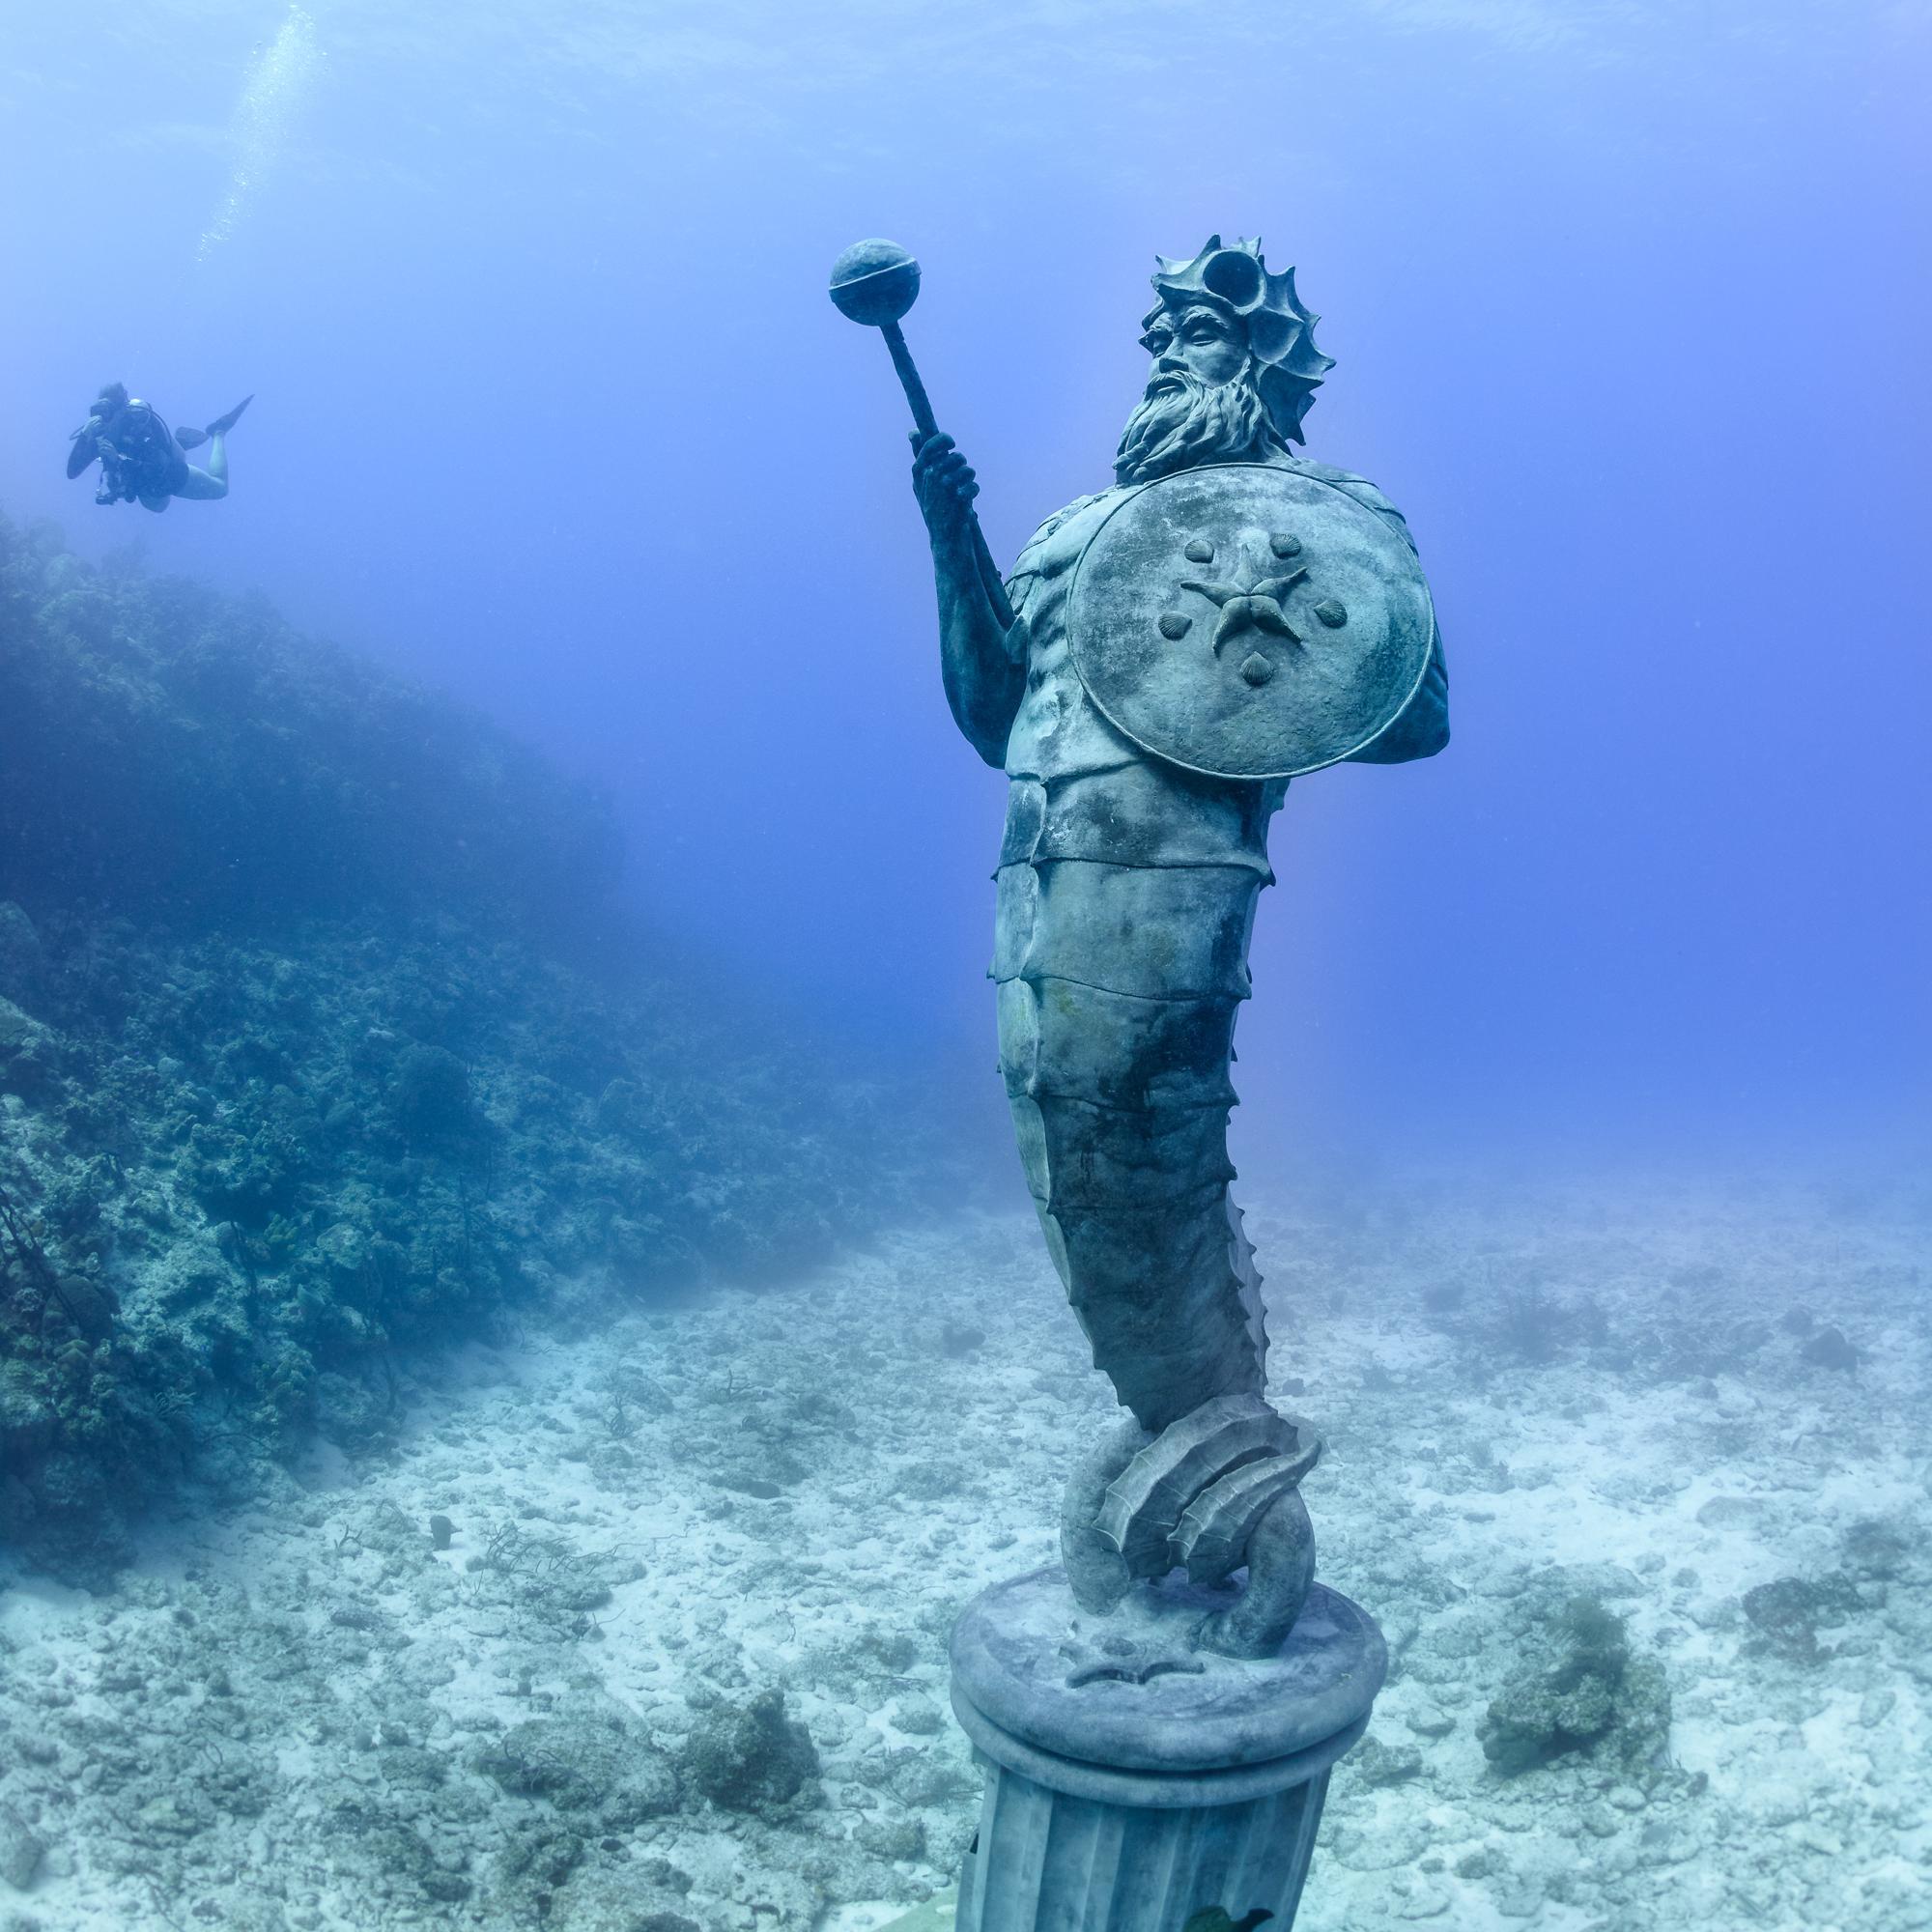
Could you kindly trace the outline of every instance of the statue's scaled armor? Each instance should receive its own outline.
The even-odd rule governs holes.
[[[1029,1182],[1050,1249],[1098,1366],[1143,1429],[1157,1433],[1217,1396],[1263,1394],[1267,1345],[1258,1278],[1232,1195],[1227,1141],[1235,1014],[1250,989],[1246,955],[1259,891],[1272,881],[1265,839],[1288,781],[1217,780],[1185,770],[1142,749],[1110,724],[1084,688],[1069,656],[1065,615],[1074,564],[1122,492],[1083,497],[1047,522],[1018,556],[1008,585],[1016,619],[1007,648],[1028,672],[1008,743],[1009,805],[999,868],[995,957],[1002,1068]],[[1408,536],[1396,509],[1365,480],[1328,467],[1282,457],[1282,466],[1340,487]]]

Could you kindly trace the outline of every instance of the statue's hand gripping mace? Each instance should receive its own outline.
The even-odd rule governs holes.
[[[918,261],[896,244],[883,240],[866,240],[847,249],[833,266],[829,292],[834,304],[850,320],[879,328],[889,350],[923,441],[939,433],[929,401],[898,323],[916,299],[921,286]],[[975,511],[969,502],[964,508],[969,538],[984,591],[1002,630],[1010,629],[1015,618]]]

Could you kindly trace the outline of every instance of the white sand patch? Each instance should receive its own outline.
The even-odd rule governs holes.
[[[945,1631],[984,1583],[1050,1559],[1061,1474],[1109,1406],[1027,1216],[900,1234],[786,1287],[618,1318],[598,1334],[468,1349],[405,1379],[406,1418],[390,1444],[324,1446],[246,1507],[157,1523],[135,1569],[99,1598],[16,1576],[0,1594],[0,1801],[44,1849],[30,1886],[0,1900],[47,1932],[212,1925],[313,1932],[415,1925],[587,1932],[870,1932],[950,1884],[972,1824],[976,1777],[946,1706]],[[1329,1454],[1308,1486],[1327,1579],[1377,1610],[1399,1660],[1366,1750],[1337,1774],[1301,1932],[1438,1924],[1465,1932],[1767,1932],[1784,1925],[1890,1932],[1932,1925],[1932,1613],[1927,1606],[1926,1321],[1908,1291],[1926,1245],[1911,1223],[1809,1223],[1785,1201],[1458,1203],[1421,1213],[1256,1215],[1272,1300],[1277,1392],[1328,1433]],[[1603,1595],[1639,1654],[1662,1660],[1675,1704],[1666,1763],[1635,1766],[1582,1752],[1504,1779],[1477,1735],[1491,1698],[1531,1661],[1524,1606],[1575,1591]],[[814,1742],[820,1776],[794,1799],[734,1812],[694,1788],[692,1742],[709,1721],[775,1687]],[[1796,1577],[1838,1589],[1808,1656],[1772,1646],[1742,1606],[1747,1590]],[[1801,1302],[1868,1352],[1853,1374],[1808,1366],[1781,1318]],[[570,1776],[609,1748],[628,1811]]]

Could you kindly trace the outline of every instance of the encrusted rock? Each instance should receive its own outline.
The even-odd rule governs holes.
[[[1856,1369],[1861,1359],[1861,1352],[1836,1326],[1828,1326],[1818,1331],[1800,1350],[1802,1358],[1811,1365],[1838,1372],[1848,1372]]]
[[[1832,1653],[1819,1646],[1818,1626],[1839,1623],[1864,1607],[1856,1584],[1840,1572],[1816,1578],[1781,1577],[1744,1592],[1743,1610],[1764,1645],[1788,1662],[1807,1665],[1819,1664]]]
[[[26,1891],[34,1883],[44,1858],[45,1846],[43,1840],[10,1805],[0,1804],[0,1883],[17,1891]]]
[[[788,1717],[782,1691],[768,1689],[741,1706],[722,1705],[710,1712],[690,1738],[680,1757],[681,1768],[700,1794],[726,1810],[764,1812],[791,1802],[819,1773],[818,1754],[805,1727]]]
[[[1631,1765],[1646,1764],[1658,1757],[1667,1745],[1671,1699],[1660,1664],[1632,1655],[1623,1620],[1596,1598],[1578,1595],[1565,1604],[1551,1630],[1553,1657],[1532,1668],[1493,1698],[1478,1730],[1486,1757],[1500,1773],[1517,1774],[1572,1751],[1602,1749]]]
[[[1455,1729],[1456,1719],[1434,1703],[1425,1703],[1409,1711],[1404,1719],[1405,1725],[1413,1735],[1431,1739],[1446,1736]]]
[[[1392,1746],[1372,1735],[1358,1747],[1350,1761],[1354,1776],[1366,1786],[1378,1787],[1401,1783],[1419,1776],[1423,1770],[1422,1754],[1413,1746]]]
[[[623,1829],[675,1808],[679,1795],[675,1773],[661,1753],[613,1716],[608,1719],[568,1717],[535,1719],[512,1727],[478,1752],[474,1763],[507,1793],[545,1800],[563,1812],[596,1812],[603,1829]]]

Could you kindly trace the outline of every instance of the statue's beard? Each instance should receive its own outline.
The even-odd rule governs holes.
[[[1157,378],[1130,415],[1120,443],[1115,464],[1117,481],[1123,485],[1148,481],[1203,463],[1259,460],[1280,445],[1258,389],[1245,373],[1220,384],[1207,385],[1185,370]]]

